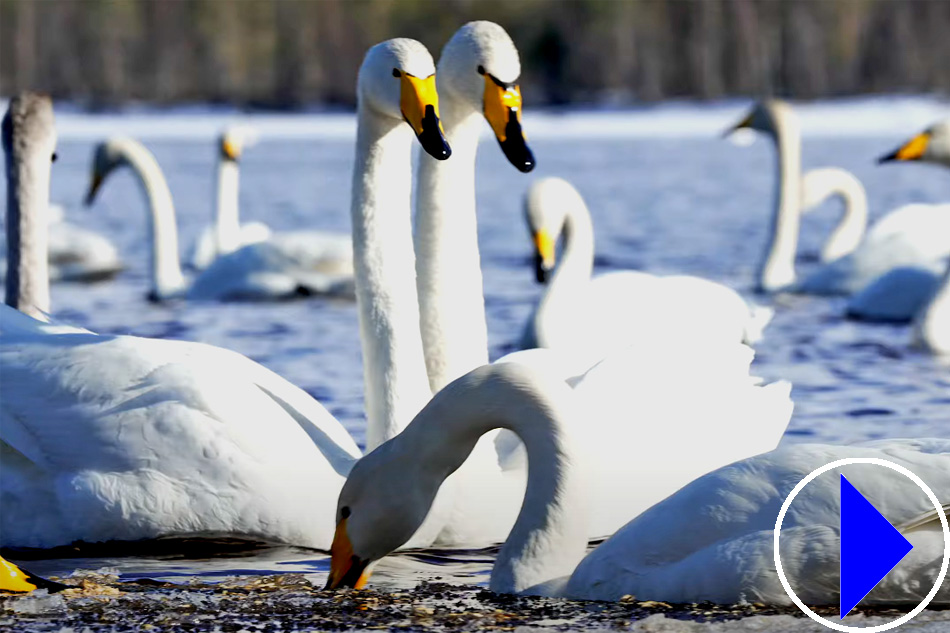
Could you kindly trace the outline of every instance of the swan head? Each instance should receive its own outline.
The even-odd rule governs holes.
[[[747,129],[765,133],[773,137],[777,137],[778,131],[794,117],[794,112],[788,104],[780,100],[773,99],[757,102],[747,114],[737,123],[728,129],[725,134],[728,136],[737,131]]]
[[[114,137],[100,143],[94,148],[90,184],[85,200],[87,206],[92,204],[98,191],[105,180],[115,169],[128,163],[128,156],[130,152],[141,146],[138,142],[133,139],[124,137]]]
[[[526,142],[521,123],[522,113],[522,99],[518,80],[521,70],[518,51],[507,32],[500,25],[487,21],[472,21],[460,28],[443,48],[438,65],[439,91],[483,114],[490,125],[506,157],[516,168],[525,173],[530,172],[537,162]]]
[[[396,38],[378,44],[369,49],[360,68],[357,85],[359,107],[396,122],[403,120],[409,124],[426,152],[438,160],[445,160],[451,156],[451,150],[445,138],[439,115],[438,95],[436,90],[435,67],[432,57],[424,45],[415,40],[406,38]]]
[[[401,458],[393,450],[393,442],[387,442],[359,460],[350,472],[339,496],[336,520],[337,525],[331,547],[331,569],[325,588],[332,589],[343,587],[361,588],[370,576],[370,565],[409,541],[423,523],[436,496],[443,478],[420,476],[416,472],[423,467],[418,461]]]
[[[571,209],[584,208],[585,204],[579,192],[569,183],[561,178],[550,177],[538,180],[532,184],[524,198],[524,212],[529,231],[533,240],[536,278],[539,283],[545,283],[549,278],[556,264],[555,245],[564,228],[566,219]]]
[[[237,162],[240,158],[245,148],[251,146],[257,142],[257,134],[252,128],[245,126],[229,126],[222,131],[218,138],[218,148],[220,160]]]
[[[913,137],[892,152],[881,157],[877,162],[881,163],[895,161],[916,161],[941,163],[950,167],[950,118],[937,123]]]
[[[47,164],[56,160],[56,150],[57,138],[54,121],[52,101],[48,96],[26,92],[11,99],[7,112],[2,121],[2,144],[9,164],[12,160],[31,161],[35,160]]]

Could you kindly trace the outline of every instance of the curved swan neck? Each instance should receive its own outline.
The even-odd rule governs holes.
[[[48,226],[49,192],[51,171],[50,156],[21,151],[14,147],[6,151],[7,193],[6,226],[7,242],[6,304],[40,320],[46,320],[50,307],[49,272],[48,267]]]
[[[480,367],[450,384],[437,395],[405,430],[391,442],[391,456],[419,465],[409,475],[419,477],[422,489],[427,487],[433,498],[438,486],[465,461],[482,435],[494,429],[503,428],[513,431],[525,443],[528,459],[527,487],[520,513],[494,565],[489,586],[495,592],[516,593],[543,582],[570,574],[584,555],[586,540],[583,482],[576,468],[575,441],[572,435],[572,395],[561,381],[542,378],[526,367],[506,363]]]
[[[797,117],[789,110],[783,110],[774,116],[773,125],[777,155],[777,177],[775,182],[774,207],[766,250],[758,272],[758,290],[769,292],[778,290],[795,282],[795,258],[799,236],[800,215],[801,142]]]
[[[478,244],[475,190],[475,163],[482,122],[481,114],[448,93],[441,99],[441,113],[447,139],[453,150],[452,160],[439,161],[422,152],[417,168],[418,184],[415,225],[415,252],[422,335],[430,387],[434,393],[465,372],[488,362],[488,339],[483,296],[483,285]]]
[[[562,230],[563,238],[563,248],[561,260],[548,284],[534,317],[538,347],[553,347],[557,344],[552,340],[555,321],[558,315],[573,312],[566,303],[577,301],[581,288],[589,282],[592,276],[594,257],[594,234],[590,214],[583,200],[578,197],[576,203],[569,206],[566,211]]]
[[[912,336],[915,345],[932,353],[943,355],[950,355],[950,268],[949,266],[937,290],[931,299],[916,317],[914,322]]]
[[[239,196],[239,166],[237,161],[223,156],[218,163],[217,172],[217,200],[215,222],[216,257],[235,251],[240,245]]]
[[[151,266],[152,294],[158,298],[169,298],[181,292],[186,285],[180,268],[176,216],[171,194],[161,170],[153,155],[144,147],[137,144],[122,144],[120,151],[121,156],[132,168],[137,177],[147,200],[150,217],[148,226],[152,245],[151,254]]]
[[[829,262],[851,253],[859,246],[866,230],[868,214],[867,198],[863,185],[852,173],[839,168],[821,168],[808,171],[802,179],[802,208],[804,212],[824,201],[828,197],[836,195],[840,197],[844,206],[844,211],[839,222],[823,246],[821,256],[822,262]]]
[[[414,142],[411,128],[402,122],[390,120],[361,107],[358,112],[358,127],[351,210],[355,281],[363,355],[366,413],[368,421],[366,442],[368,451],[399,433],[431,397],[426,373],[421,336],[417,293],[414,281],[415,267],[410,221],[411,167],[411,149]]]

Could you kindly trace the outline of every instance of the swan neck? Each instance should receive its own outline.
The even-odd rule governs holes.
[[[160,167],[152,154],[143,147],[127,146],[122,149],[122,158],[132,167],[147,200],[149,216],[148,230],[150,235],[151,249],[150,271],[153,295],[159,298],[167,298],[175,296],[184,289],[185,281],[180,268],[176,216],[171,194]]]
[[[453,151],[451,160],[438,161],[422,151],[417,169],[418,185],[415,222],[415,251],[421,325],[426,364],[431,390],[435,393],[450,382],[472,369],[488,362],[488,337],[484,306],[483,284],[478,243],[475,188],[475,165],[482,120],[481,114],[447,95],[442,101],[441,111],[447,139]]]
[[[583,482],[576,468],[575,443],[571,427],[572,395],[562,382],[552,378],[543,380],[529,369],[512,363],[482,366],[455,381],[439,392],[403,433],[394,440],[395,452],[418,467],[419,486],[411,488],[426,491],[430,504],[442,482],[466,460],[482,435],[495,429],[510,429],[525,444],[528,461],[527,485],[521,510],[492,570],[490,588],[494,592],[516,593],[543,582],[570,574],[582,558],[586,545],[585,510]]]
[[[795,258],[799,236],[800,218],[801,154],[800,132],[794,114],[775,118],[775,142],[777,153],[777,177],[775,182],[774,209],[769,234],[769,241],[758,274],[759,290],[769,292],[787,287],[795,281]]]
[[[853,252],[859,246],[866,230],[868,214],[868,208],[866,194],[859,181],[855,178],[842,178],[835,185],[833,192],[839,195],[844,206],[844,210],[841,219],[827,240],[822,250],[822,260],[826,262],[832,261]]]
[[[7,243],[6,304],[44,322],[50,309],[50,299],[48,257],[48,225],[47,216],[49,212],[50,162],[49,156],[21,154],[15,147],[6,153],[7,185],[7,202],[6,217]]]
[[[215,233],[216,257],[236,251],[240,244],[239,195],[239,166],[237,161],[222,156],[218,163],[217,186],[217,203],[214,229]]]
[[[581,200],[575,205],[571,205],[567,210],[562,231],[563,237],[563,247],[561,259],[543,295],[534,317],[538,347],[556,347],[557,343],[554,339],[557,329],[555,323],[559,315],[573,313],[571,302],[575,302],[592,277],[594,258],[594,236],[592,223],[589,211]]]
[[[399,433],[430,398],[431,394],[426,374],[421,335],[410,216],[412,130],[409,126],[376,114],[361,107],[359,111],[351,213],[355,279],[363,357],[366,414],[368,422],[366,442],[368,451]]]

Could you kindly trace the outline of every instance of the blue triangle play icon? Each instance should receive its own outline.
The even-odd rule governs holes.
[[[844,618],[913,548],[907,540],[842,474],[840,480],[840,619]]]

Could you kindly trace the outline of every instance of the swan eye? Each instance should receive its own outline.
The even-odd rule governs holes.
[[[351,512],[349,507],[348,506],[344,506],[340,511],[340,515],[341,519],[346,519],[350,516]]]
[[[56,162],[58,158],[58,154],[55,152],[54,152],[51,157],[51,162]]]
[[[479,65],[477,68],[477,70],[478,74],[483,75],[485,74],[485,69],[483,65]]]
[[[402,73],[396,68],[393,68],[392,73],[393,76],[397,78],[401,77]]]

